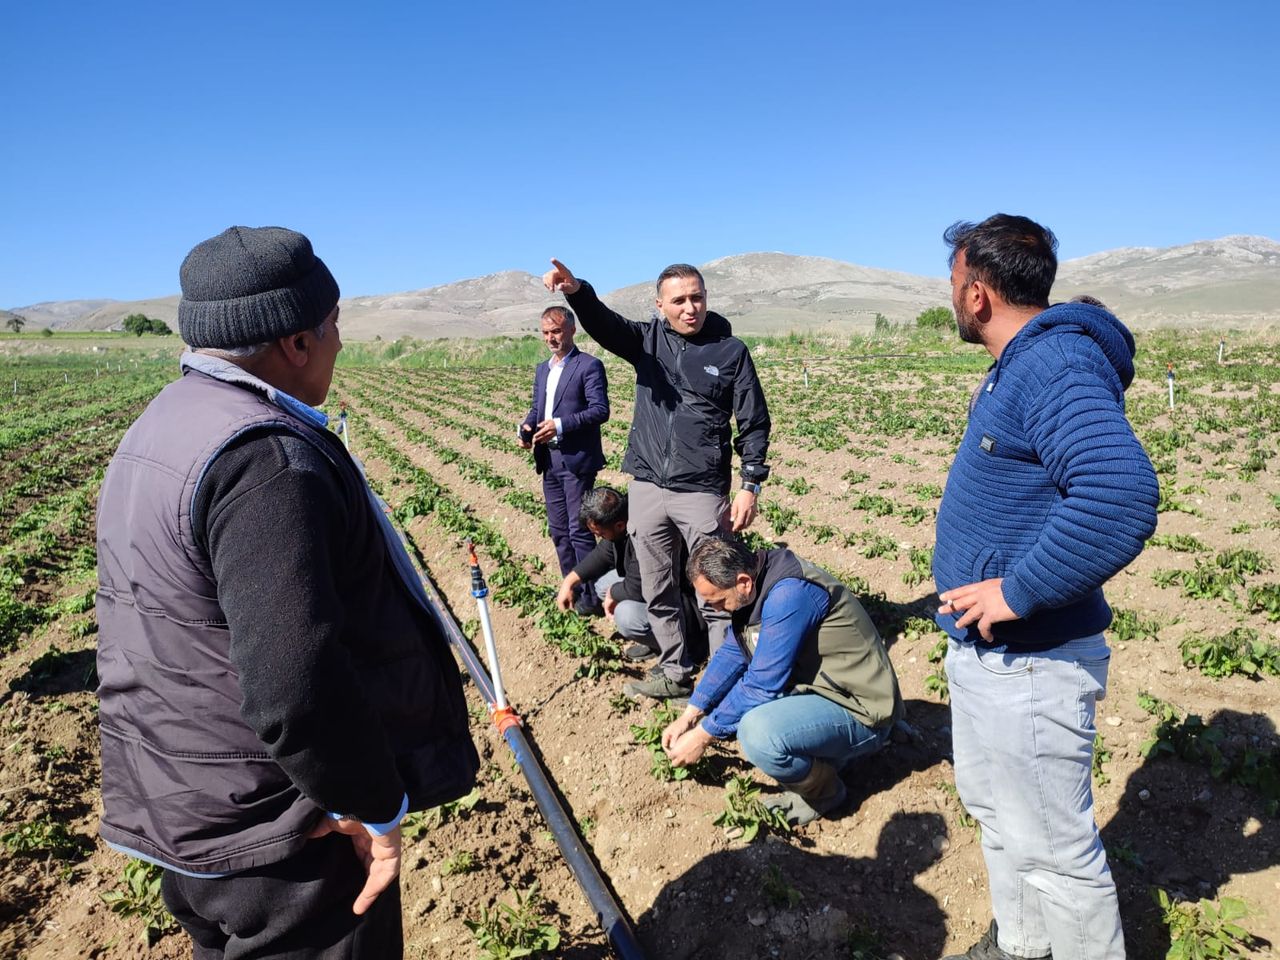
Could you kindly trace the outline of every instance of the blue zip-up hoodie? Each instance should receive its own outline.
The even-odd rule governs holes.
[[[1104,630],[1112,617],[1100,587],[1133,560],[1155,528],[1158,487],[1153,468],[1125,416],[1123,395],[1134,376],[1132,335],[1111,313],[1092,305],[1070,303],[1052,306],[1028,322],[1005,347],[975,397],[968,425],[949,476],[938,514],[933,574],[939,592],[987,579],[1002,578],[1004,600],[1020,619],[993,626],[994,641],[1017,649],[1044,649]],[[957,631],[954,614],[938,614],[937,623],[959,641],[980,642],[976,625]]]

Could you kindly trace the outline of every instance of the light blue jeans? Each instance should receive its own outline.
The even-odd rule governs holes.
[[[813,693],[795,693],[752,708],[741,718],[737,733],[742,752],[755,767],[782,783],[793,783],[806,778],[815,759],[827,760],[839,769],[858,758],[877,751],[887,743],[891,728],[887,725],[881,729],[865,727],[852,713],[832,701]]]
[[[1039,653],[1007,653],[1003,648],[950,642],[946,663],[952,713],[954,769],[960,799],[980,824],[1000,949],[1019,957],[1051,957],[1055,960],[1111,960],[1125,956],[1116,889],[1094,818],[1091,782],[1096,702],[1105,696],[1110,653],[1102,634],[1077,639]]]

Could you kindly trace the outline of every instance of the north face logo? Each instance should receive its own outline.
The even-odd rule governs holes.
[[[717,366],[712,365],[704,366],[704,372],[712,376],[719,376],[720,371]]]

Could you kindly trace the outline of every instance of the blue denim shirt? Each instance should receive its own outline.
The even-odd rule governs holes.
[[[725,641],[716,651],[690,699],[690,705],[708,714],[700,724],[706,732],[719,739],[733,737],[742,718],[748,711],[783,695],[804,638],[823,620],[829,610],[829,596],[821,586],[798,578],[787,578],[777,582],[763,601],[759,639],[749,666],[731,627]]]

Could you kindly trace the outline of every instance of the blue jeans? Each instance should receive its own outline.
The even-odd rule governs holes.
[[[1110,652],[1101,633],[1036,653],[1008,653],[1003,648],[950,642],[946,663],[952,712],[954,769],[960,799],[980,825],[1000,949],[1019,957],[1052,957],[1056,960],[1108,960],[1125,957],[1116,889],[1094,818],[1091,782],[1096,702],[1105,696]]]
[[[740,720],[737,735],[742,751],[748,760],[763,772],[784,784],[800,781],[809,774],[814,759],[826,760],[839,769],[855,759],[878,751],[888,741],[890,726],[879,729],[866,727],[850,712],[838,704],[814,693],[794,693],[750,709]]]

